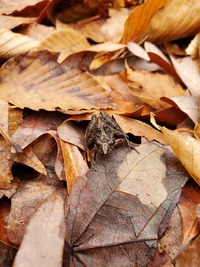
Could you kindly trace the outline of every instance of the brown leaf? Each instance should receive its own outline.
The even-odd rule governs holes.
[[[134,71],[129,68],[127,70],[128,80],[128,84],[130,88],[131,92],[131,94],[137,97],[147,104],[152,108],[156,110],[164,109],[169,107],[169,105],[168,105],[161,100],[159,99],[164,96],[167,97],[177,96],[180,95],[184,95],[185,93],[181,86],[174,81],[170,76],[157,73],[151,73],[143,71]]]
[[[69,143],[77,146],[81,149],[84,150],[85,148],[85,132],[82,126],[72,121],[67,121],[69,120],[65,121],[59,126],[58,127],[57,132],[58,130],[58,135],[60,139]],[[73,120],[73,117],[72,118]]]
[[[53,267],[62,265],[62,256],[63,252],[65,231],[64,228],[64,197],[56,192],[46,199],[35,213],[31,219],[28,225],[21,245],[15,258],[13,266],[17,267],[18,266],[51,266]]]
[[[69,260],[77,265],[80,263],[90,266],[94,261],[97,266],[105,266],[106,262],[111,266],[136,266],[134,265],[146,266],[154,254],[157,240],[166,228],[171,214],[179,197],[181,187],[182,187],[187,179],[181,166],[177,167],[174,156],[170,153],[164,154],[163,149],[155,144],[150,144],[146,143],[137,147],[139,154],[134,150],[129,153],[126,148],[116,148],[114,152],[110,156],[106,157],[97,156],[96,162],[85,177],[79,177],[76,184],[72,188],[71,195],[67,204],[67,215],[66,219],[67,235],[66,237],[68,249],[72,248],[73,254]]]
[[[46,51],[40,52],[31,52],[9,60],[5,63],[1,69],[0,74],[1,83],[0,88],[0,98],[9,102],[21,108],[28,107],[35,110],[43,109],[51,111],[58,109],[68,113],[76,111],[77,112],[83,113],[87,110],[105,108],[113,108],[113,105],[110,100],[110,96],[102,86],[96,81],[95,77],[88,73],[77,69],[68,67],[65,63],[59,64],[57,62],[57,55]]]
[[[137,36],[142,32],[144,32],[144,30],[148,25],[150,21],[153,16],[158,10],[166,5],[169,1],[170,0],[161,0],[163,1],[155,0],[148,0],[142,5],[136,8],[129,16],[125,24],[124,33],[122,39],[122,43],[126,43],[133,40],[136,41]],[[145,37],[145,35],[142,36]]]
[[[188,246],[189,242],[195,237],[199,234],[199,220],[196,212],[197,206],[200,202],[200,190],[198,186],[194,183],[190,182],[184,187],[181,195],[180,198],[178,206],[181,214],[183,227],[183,238],[182,249],[183,249]]]
[[[23,238],[27,224],[29,223],[31,217],[35,211],[39,208],[42,203],[48,196],[52,195],[57,188],[54,186],[46,184],[42,181],[32,181],[27,183],[21,184],[17,191],[17,193],[12,197],[11,210],[10,214],[7,228],[9,240],[16,245],[20,244]]]
[[[200,242],[200,234],[193,242],[190,246],[189,246],[176,257],[176,266],[179,267],[189,267],[187,266],[197,267],[199,266],[200,258],[199,250]]]

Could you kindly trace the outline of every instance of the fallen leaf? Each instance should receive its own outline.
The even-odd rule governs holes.
[[[132,40],[136,42],[140,42],[146,39],[152,42],[162,42],[181,38],[193,35],[199,32],[200,26],[200,19],[198,15],[200,11],[200,5],[198,0],[193,0],[189,2],[185,0],[154,1],[148,1],[133,12],[128,19],[125,26],[125,31],[122,39],[123,43],[127,43],[128,41]],[[157,10],[162,7],[165,7],[159,10]],[[137,25],[134,27],[131,25]]]
[[[72,254],[68,260],[76,265],[83,264],[89,266],[94,262],[98,266],[103,266],[109,262],[109,266],[132,266],[136,265],[145,266],[151,261],[155,251],[158,236],[162,235],[166,228],[171,214],[178,200],[181,188],[187,179],[181,166],[177,167],[174,156],[170,153],[164,154],[164,149],[155,144],[146,143],[137,147],[138,153],[134,150],[127,154],[128,149],[124,148],[116,148],[114,153],[107,157],[97,156],[96,162],[86,176],[78,178],[76,183],[72,188],[71,194],[67,203],[66,214],[66,225],[67,229],[66,240],[66,250],[72,249]]]
[[[22,24],[29,24],[35,22],[36,19],[34,18],[18,17],[2,15],[0,15],[0,24],[1,28],[6,29],[12,29]]]
[[[139,6],[131,13],[126,21],[124,28],[124,31],[122,39],[122,43],[128,43],[129,41],[133,41],[137,42],[137,36],[142,32],[145,30],[154,14],[161,8],[165,6],[169,1],[170,0],[164,0],[160,1],[156,0],[147,0],[143,5]],[[147,37],[143,34],[143,38]]]
[[[20,34],[14,33],[9,30],[4,29],[0,29],[0,41],[1,39],[0,46],[0,56],[8,59],[26,52],[29,51],[38,45],[39,42],[35,40],[33,40],[26,36]]]
[[[18,11],[23,9],[27,7],[28,6],[32,6],[41,2],[44,2],[40,0],[20,0],[16,2],[12,2],[7,0],[1,0],[1,5],[0,12],[5,14],[9,14],[17,10],[18,10]]]
[[[197,207],[200,202],[200,190],[198,186],[194,183],[191,182],[187,184],[186,185],[183,189],[180,197],[178,206],[179,208],[182,219],[183,239],[181,250],[185,249],[188,246],[189,242],[199,234],[199,220],[197,215],[196,210]]]
[[[46,49],[52,52],[60,52],[60,54],[58,58],[58,62],[60,63],[71,54],[82,51],[87,50],[90,46],[90,45],[86,38],[76,31],[72,29],[68,28],[70,29],[65,29],[58,31],[56,31],[50,35],[39,44],[36,48],[36,50],[44,50]]]
[[[21,184],[16,193],[12,198],[11,209],[8,222],[7,229],[9,240],[16,245],[18,245],[22,242],[24,235],[26,227],[35,211],[36,211],[48,196],[52,195],[54,191],[59,188],[54,186],[46,184],[42,181],[32,181],[27,183]]]
[[[23,240],[15,258],[13,266],[17,267],[18,266],[22,267],[29,266],[51,266],[53,267],[62,265],[62,257],[64,245],[64,238],[65,234],[64,225],[64,197],[59,194],[55,192],[49,197],[44,201],[34,214],[29,223],[26,230]]]
[[[176,266],[179,267],[189,267],[187,266],[197,267],[199,266],[200,258],[199,252],[200,240],[200,236],[198,236],[193,242],[190,246],[189,246],[177,256],[175,260],[176,260]]]
[[[165,139],[172,148],[174,152],[184,167],[197,183],[200,185],[200,169],[199,164],[200,146],[200,142],[192,137],[190,136],[183,135],[182,133],[178,133],[177,131],[170,130],[165,127],[162,127],[158,126],[160,130],[161,130],[163,134]]]
[[[200,92],[200,78],[199,71],[192,59],[190,57],[186,57],[182,58],[180,62],[176,60],[173,56],[170,56],[171,59],[174,66],[174,67],[181,78],[191,92],[193,97],[199,97],[200,95],[199,90]]]
[[[61,141],[61,145],[64,161],[64,167],[66,174],[67,190],[69,195],[71,192],[71,190],[73,185],[76,181],[77,177],[82,176],[84,176],[88,170],[88,167],[85,160],[84,159],[77,147],[71,144],[69,144],[63,141]]]
[[[7,61],[0,70],[0,77],[1,81],[0,90],[0,98],[9,102],[21,108],[28,107],[34,110],[44,109],[49,111],[58,110],[69,113],[74,111],[82,113],[95,108],[97,109],[104,108],[113,108],[114,106],[109,95],[103,87],[96,81],[95,77],[88,73],[74,68],[68,67],[65,63],[59,64],[57,62],[58,55],[45,51],[39,52],[31,52],[14,58]]]
[[[128,66],[127,70],[127,74],[128,84],[130,88],[130,91],[133,96],[137,97],[142,101],[147,104],[152,108],[155,110],[161,110],[169,107],[169,105],[163,102],[163,101],[159,99],[164,96],[167,97],[177,96],[180,95],[184,95],[185,93],[181,86],[174,81],[170,76],[161,74],[159,73],[148,73],[150,72],[131,70]]]
[[[195,124],[198,120],[198,116],[199,104],[199,99],[196,97],[190,96],[184,95],[186,96],[176,96],[171,98],[171,100],[175,102],[178,107],[189,116],[189,117]]]

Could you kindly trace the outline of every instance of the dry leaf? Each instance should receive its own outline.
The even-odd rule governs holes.
[[[62,256],[63,252],[65,231],[64,228],[64,198],[59,194],[55,192],[55,193],[45,200],[35,213],[31,219],[27,227],[23,240],[15,258],[13,266],[15,267],[36,266],[40,267],[45,266],[53,267],[62,265]]]
[[[0,27],[3,29],[11,29],[16,27],[22,24],[29,24],[35,22],[36,19],[34,18],[18,17],[10,16],[0,15]]]
[[[39,42],[35,40],[33,40],[26,36],[20,34],[14,33],[8,30],[4,29],[0,29],[0,55],[1,57],[9,59],[10,58],[26,52],[29,51],[35,47],[39,44]]]
[[[77,147],[71,144],[69,144],[63,141],[61,141],[61,145],[64,161],[64,167],[66,174],[67,190],[69,195],[71,193],[71,189],[73,185],[76,181],[77,177],[82,176],[84,176],[88,170],[88,167],[85,160],[84,159]]]
[[[182,80],[191,92],[193,97],[199,97],[200,95],[200,75],[199,71],[197,67],[193,61],[190,57],[183,57],[181,61],[177,61],[173,56],[170,56],[171,59],[174,66],[174,67],[181,78]]]
[[[154,126],[159,128],[162,132],[164,136],[165,139],[172,148],[174,152],[184,167],[197,183],[200,185],[200,167],[199,163],[200,157],[199,159],[200,151],[200,142],[192,137],[184,135],[175,131],[170,130],[165,127],[161,127],[156,124],[154,119],[151,116],[151,120]]]
[[[200,19],[199,15],[200,11],[200,2],[197,0],[188,1],[176,0],[160,1],[148,0],[145,4],[137,8],[129,17],[126,23],[125,27],[125,31],[122,39],[123,43],[127,43],[127,42],[132,40],[136,42],[140,42],[148,38],[149,41],[156,42],[162,42],[171,40],[178,39],[198,33],[200,29]],[[160,7],[164,7],[164,8],[157,11]],[[137,25],[134,27],[131,25]]]
[[[40,52],[31,52],[14,58],[7,61],[2,67],[0,71],[1,84],[0,87],[0,98],[9,102],[21,108],[28,107],[34,110],[44,109],[49,111],[60,110],[70,113],[75,111],[81,113],[83,113],[94,108],[98,109],[103,108],[113,108],[110,97],[104,88],[96,81],[95,77],[88,73],[74,68],[68,67],[65,63],[59,64],[57,62],[57,54],[53,54],[47,51],[42,51]]]
[[[144,4],[138,7],[131,13],[126,21],[125,25],[124,32],[122,39],[122,43],[128,43],[129,41],[133,41],[137,42],[138,38],[136,37],[142,32],[144,32],[144,30],[148,25],[150,21],[153,16],[158,10],[166,5],[169,1],[170,0],[161,0],[163,1],[157,0],[146,0]],[[148,35],[143,35],[143,38],[148,37]],[[142,40],[140,37],[140,41]]]
[[[48,196],[52,195],[57,188],[57,187],[50,185],[46,184],[41,180],[39,181],[33,181],[26,183],[21,184],[16,193],[12,198],[11,211],[9,217],[8,226],[7,228],[9,240],[16,245],[19,245],[24,237],[25,229],[29,222],[32,215],[40,206]]]
[[[145,266],[151,261],[154,254],[158,236],[162,235],[166,228],[170,215],[174,208],[179,197],[180,189],[184,184],[187,179],[181,166],[177,167],[174,156],[170,153],[164,154],[163,149],[155,144],[150,144],[146,143],[137,147],[138,153],[134,150],[127,154],[128,149],[124,148],[116,148],[113,154],[107,157],[98,156],[94,165],[85,177],[79,177],[76,184],[72,188],[71,194],[67,203],[67,208],[66,223],[67,231],[66,240],[67,244],[66,249],[72,248],[72,254],[68,256],[69,262],[75,262],[75,266],[81,263],[90,267],[94,261],[97,266],[105,266],[106,262],[111,266],[134,266],[136,265]]]
[[[46,49],[52,52],[60,52],[60,54],[58,58],[59,63],[63,62],[64,59],[71,54],[82,51],[87,50],[90,46],[90,45],[86,38],[76,31],[72,29],[68,28],[70,29],[65,29],[58,31],[56,31],[50,35],[45,39],[37,46],[36,50],[44,50]]]
[[[191,240],[199,234],[199,220],[196,211],[197,207],[200,202],[200,191],[199,187],[195,184],[190,182],[190,183],[185,186],[180,197],[179,203],[178,205],[182,219],[183,239],[181,250],[185,249],[188,245]]]
[[[137,71],[131,70],[128,66],[127,70],[127,74],[128,84],[130,88],[131,94],[137,97],[142,101],[147,104],[152,108],[156,110],[164,109],[169,107],[169,105],[163,102],[163,101],[159,99],[164,96],[169,97],[180,95],[184,95],[185,93],[181,86],[174,81],[170,76],[157,73],[151,73],[143,71]]]
[[[15,1],[1,0],[1,4],[0,11],[2,13],[9,14],[17,10],[18,10],[18,11],[23,9],[27,7],[28,6],[36,5],[37,4],[44,1],[39,0],[18,0],[16,3]]]
[[[200,235],[199,235],[188,248],[187,248],[178,255],[175,260],[176,260],[176,266],[179,267],[186,267],[190,266],[195,267],[199,267],[200,257],[199,251],[200,241]]]

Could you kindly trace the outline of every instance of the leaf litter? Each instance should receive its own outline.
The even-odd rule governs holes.
[[[198,96],[199,64],[198,41],[193,52],[185,50],[199,31],[199,2],[194,0],[189,3],[178,0],[166,1],[117,1],[83,1],[75,1],[66,4],[65,1],[37,1],[33,3],[27,0],[16,4],[9,1],[2,1],[0,19],[2,24],[0,53],[1,57],[0,82],[0,159],[1,163],[0,178],[0,226],[0,265],[5,266],[27,266],[32,265],[45,266],[151,266],[182,266],[189,262],[191,266],[197,266],[198,260],[197,254],[199,238],[199,196],[198,153],[199,139]],[[127,147],[117,137],[109,140],[116,142],[112,152],[105,155],[97,153],[95,160],[87,162],[85,133],[92,114],[98,114],[102,109],[112,116],[131,142],[138,142],[138,137],[142,140],[142,144],[135,144],[135,150]],[[155,113],[155,118],[160,127],[150,123],[151,112]],[[101,133],[107,134],[106,139],[113,134],[107,131],[114,128],[100,129]],[[187,135],[180,134],[184,129]],[[194,138],[187,134],[193,134]]]

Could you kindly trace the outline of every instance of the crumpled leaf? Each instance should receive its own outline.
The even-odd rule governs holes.
[[[73,261],[75,266],[79,266],[80,262],[84,265],[91,266],[94,261],[97,266],[105,266],[106,264],[110,266],[147,266],[147,263],[151,261],[155,251],[156,244],[158,237],[162,235],[166,228],[171,214],[179,197],[181,188],[187,179],[187,175],[181,165],[176,165],[174,156],[170,152],[165,154],[163,148],[155,144],[146,143],[137,147],[138,153],[133,149],[129,154],[127,148],[116,148],[113,154],[107,157],[102,157],[97,155],[96,162],[92,167],[85,177],[79,177],[76,183],[72,188],[71,194],[67,202],[66,213],[66,222],[67,232],[66,239],[67,245],[65,250],[72,251],[70,258],[68,257],[69,266],[72,266]]]
[[[18,251],[13,264],[14,267],[23,266],[51,266],[53,267],[62,265],[62,256],[63,252],[65,231],[64,230],[64,198],[56,192],[45,200],[35,213],[31,219],[26,229],[26,232],[19,250]]]
[[[58,109],[68,113],[76,111],[77,112],[83,113],[90,109],[113,108],[114,106],[111,102],[110,96],[102,86],[101,84],[96,81],[95,77],[88,73],[74,68],[68,67],[65,63],[59,64],[57,62],[58,55],[45,51],[40,51],[38,52],[31,52],[14,58],[7,61],[2,67],[0,71],[0,77],[1,81],[0,88],[0,98],[9,102],[21,108],[27,107],[35,110],[44,109],[49,111],[58,110]]]
[[[38,41],[30,39],[29,37],[25,36],[20,34],[14,33],[12,31],[4,29],[0,29],[0,55],[1,57],[9,59],[10,58],[26,52],[31,50],[32,48],[36,47],[39,43]]]

